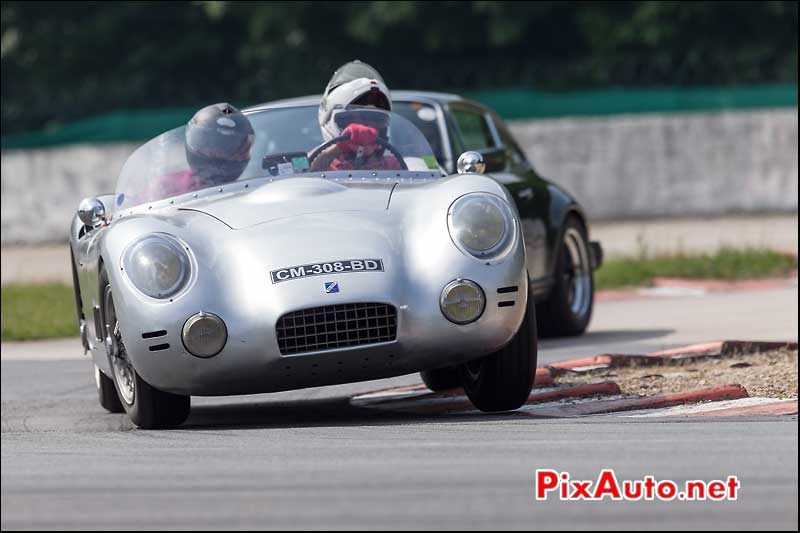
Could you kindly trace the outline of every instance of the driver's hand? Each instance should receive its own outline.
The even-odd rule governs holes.
[[[342,131],[342,135],[350,135],[350,139],[348,141],[344,141],[337,143],[337,147],[343,151],[355,151],[357,146],[366,146],[374,143],[378,135],[377,129],[371,127],[359,124],[350,124]]]

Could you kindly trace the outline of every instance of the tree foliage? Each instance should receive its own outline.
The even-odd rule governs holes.
[[[199,105],[224,100],[241,105],[294,95],[320,92],[336,66],[357,57],[378,67],[391,87],[461,90],[512,86],[554,90],[607,86],[720,85],[797,80],[797,2],[576,2],[572,1],[374,2],[2,2],[2,133],[30,130],[110,110]]]

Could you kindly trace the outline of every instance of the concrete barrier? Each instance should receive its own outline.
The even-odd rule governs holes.
[[[0,152],[2,171],[1,220],[2,244],[29,244],[49,242],[67,241],[70,222],[82,198],[113,192],[117,176],[127,158],[141,143],[114,143],[110,144],[82,144],[30,150],[10,150]]]
[[[593,219],[697,216],[798,210],[798,113],[796,108],[770,110],[626,115],[512,122],[511,128],[539,172],[574,192]],[[126,158],[139,145],[135,143],[75,145],[33,150],[2,151],[2,244],[66,241],[68,224],[82,197],[113,191],[115,179]]]
[[[531,121],[512,124],[514,134],[539,172],[567,188],[583,203],[592,218],[601,219],[796,211],[798,206],[798,112],[796,108],[772,110],[655,114]]]

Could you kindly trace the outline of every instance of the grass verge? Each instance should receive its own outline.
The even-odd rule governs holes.
[[[11,284],[0,287],[0,313],[1,331],[0,338],[3,342],[75,336],[78,332],[73,291],[71,286],[60,284]]]
[[[595,281],[597,290],[650,285],[655,277],[669,277],[695,279],[711,279],[728,280],[785,277],[797,271],[798,261],[796,257],[774,251],[753,249],[745,250],[724,249],[714,254],[702,255],[682,255],[628,258],[613,258],[606,260],[595,274]]]

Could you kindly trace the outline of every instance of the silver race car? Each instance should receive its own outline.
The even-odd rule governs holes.
[[[254,394],[359,381],[443,369],[456,376],[475,406],[484,411],[512,410],[525,403],[532,387],[537,355],[536,317],[519,216],[512,195],[497,181],[485,175],[481,153],[467,152],[459,159],[457,173],[449,176],[439,164],[424,135],[405,117],[382,110],[349,106],[336,119],[345,132],[349,124],[371,124],[380,135],[373,141],[382,164],[360,164],[376,158],[358,147],[347,161],[336,153],[353,140],[348,134],[324,142],[317,121],[317,106],[273,104],[244,112],[253,129],[253,144],[236,179],[225,183],[201,180],[187,155],[186,127],[167,132],[141,146],[124,165],[114,194],[83,200],[71,227],[70,235],[76,302],[83,346],[93,359],[100,402],[110,412],[126,412],[136,425],[145,429],[180,425],[190,413],[190,396]]]

